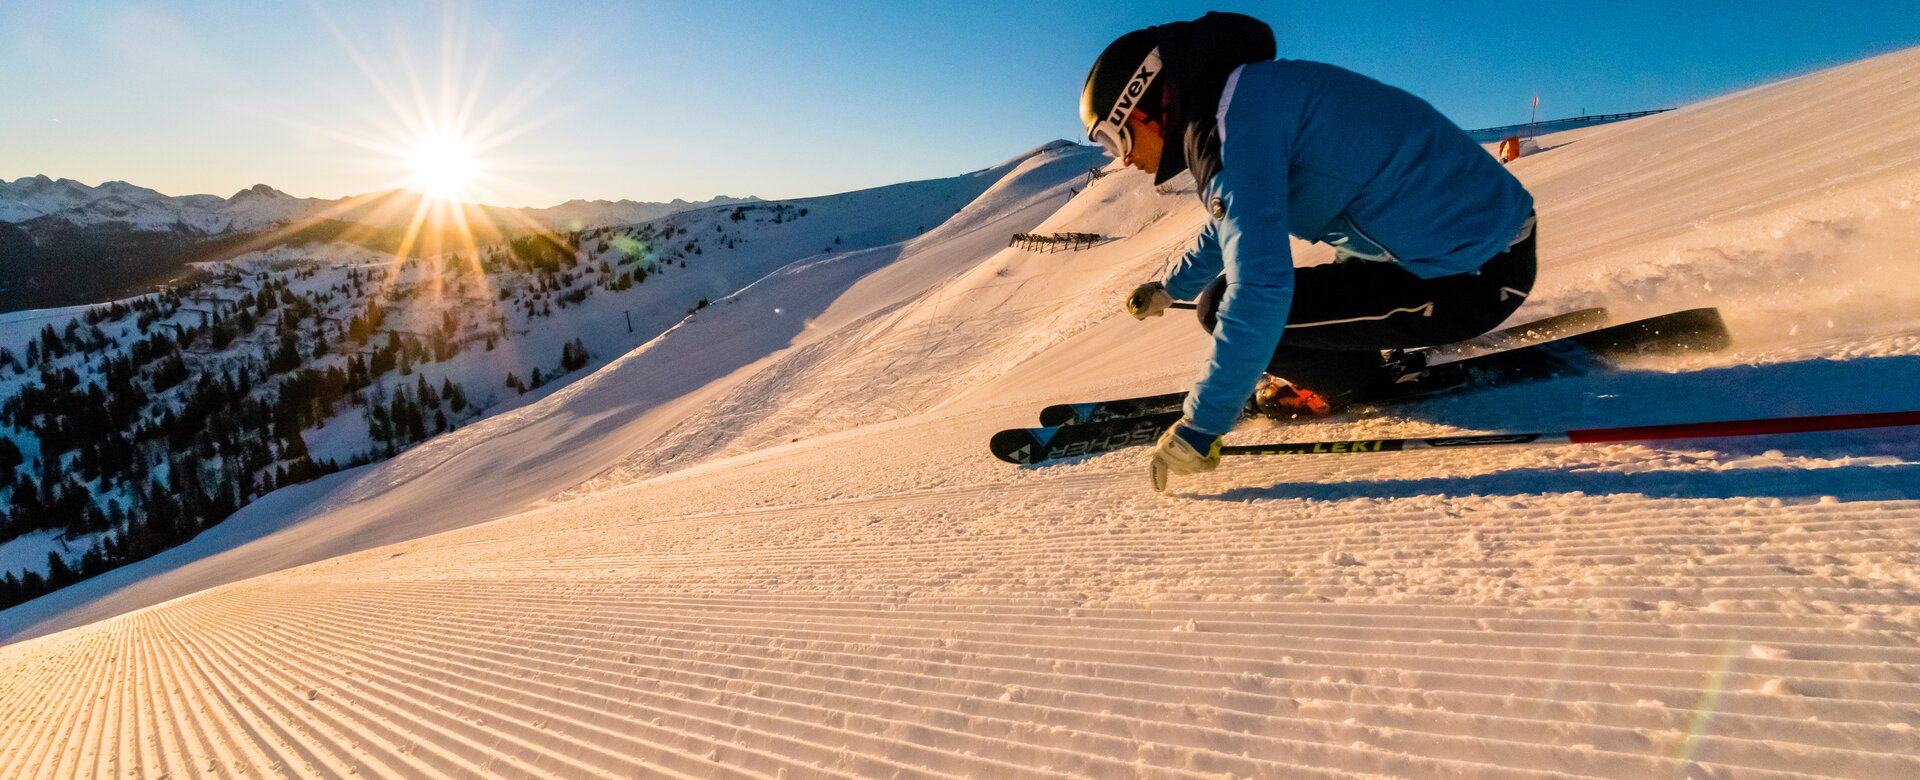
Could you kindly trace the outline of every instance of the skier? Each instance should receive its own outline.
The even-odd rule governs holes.
[[[1173,299],[1196,296],[1201,323],[1213,334],[1212,357],[1185,403],[1183,419],[1160,437],[1153,456],[1154,485],[1163,490],[1167,473],[1193,474],[1218,466],[1220,443],[1260,384],[1256,405],[1269,414],[1320,414],[1379,394],[1408,371],[1398,350],[1460,341],[1492,330],[1522,304],[1535,279],[1533,198],[1503,166],[1430,105],[1409,93],[1332,65],[1278,58],[1271,28],[1245,15],[1214,12],[1196,20],[1140,29],[1115,39],[1097,58],[1084,84],[1079,109],[1090,138],[1126,164],[1154,175],[1156,186],[1189,169],[1211,219],[1164,279],[1139,285],[1124,305],[1136,319],[1161,315]],[[1296,269],[1290,257],[1289,234],[1336,248],[1335,263]]]

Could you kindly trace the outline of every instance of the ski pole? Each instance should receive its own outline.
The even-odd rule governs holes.
[[[1534,444],[1566,444],[1651,441],[1681,439],[1736,437],[1920,425],[1920,411],[1787,417],[1626,427],[1581,429],[1549,433],[1507,433],[1444,437],[1232,445],[1221,447],[1221,455],[1297,455],[1363,453]]]
[[[1197,308],[1197,304],[1193,302],[1176,301],[1169,304],[1168,308],[1187,310],[1193,310]]]

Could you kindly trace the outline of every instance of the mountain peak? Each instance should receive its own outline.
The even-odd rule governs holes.
[[[265,184],[261,183],[239,191],[229,198],[228,202],[236,202],[259,198],[279,199],[290,198],[288,194],[277,190]]]
[[[92,188],[95,192],[106,193],[110,195],[149,197],[163,199],[167,197],[154,190],[138,186],[122,180],[113,180],[104,182],[96,188]]]

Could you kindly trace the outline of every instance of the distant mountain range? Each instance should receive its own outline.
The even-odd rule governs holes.
[[[224,198],[213,195],[170,196],[123,181],[108,181],[94,188],[72,179],[55,179],[40,175],[0,182],[0,221],[21,224],[50,216],[82,227],[116,221],[141,229],[172,229],[182,225],[209,234],[258,229],[300,218],[344,219],[339,214],[355,212],[357,204],[382,202],[398,197],[419,197],[407,191],[383,191],[332,200],[296,197],[261,183]],[[473,207],[498,212],[514,212],[554,229],[572,229],[576,222],[584,226],[635,224],[693,208],[760,201],[754,197],[718,196],[710,200],[693,202],[677,199],[667,203],[576,199],[548,208]]]
[[[134,294],[191,275],[190,264],[278,246],[343,240],[383,251],[398,251],[409,222],[420,209],[422,196],[406,190],[383,191],[333,200],[296,197],[261,183],[224,198],[213,195],[172,196],[118,180],[96,186],[42,175],[0,182],[0,312],[95,302]],[[575,199],[550,208],[512,208],[467,204],[460,207],[488,242],[506,239],[538,227],[561,232],[644,222],[695,208],[759,201],[723,196],[697,203],[677,199],[667,203]],[[453,245],[428,239],[423,246]]]

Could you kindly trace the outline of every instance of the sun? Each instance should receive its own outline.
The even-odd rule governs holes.
[[[431,199],[441,201],[465,201],[471,196],[478,172],[478,165],[472,147],[457,137],[450,134],[422,139],[410,148],[405,158],[410,170],[408,185]]]

